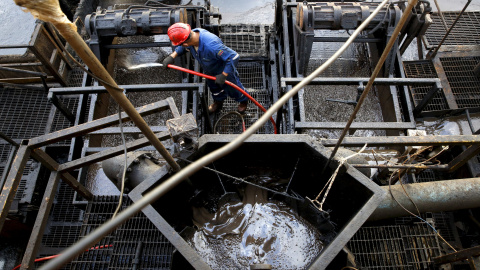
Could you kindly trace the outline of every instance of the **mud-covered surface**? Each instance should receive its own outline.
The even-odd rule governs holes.
[[[220,205],[216,213],[210,213],[204,208],[194,208],[194,223],[199,230],[197,231],[187,240],[212,269],[249,269],[251,264],[270,264],[275,269],[304,269],[318,256],[323,247],[319,234],[314,227],[297,214],[283,202],[268,200],[266,191],[253,186],[247,186],[243,193],[243,201],[234,200]]]
[[[305,120],[309,122],[347,122],[355,107],[348,104],[330,101],[326,99],[332,99],[348,101],[355,101],[357,96],[357,86],[329,85],[321,86],[306,86],[304,92]],[[362,45],[355,44],[348,48],[346,52],[321,74],[320,77],[337,77],[341,78],[354,77],[370,77],[371,73],[371,69],[368,61],[366,48]],[[373,87],[369,93],[356,117],[356,122],[382,122],[383,120],[380,104],[375,87]],[[307,75],[311,74],[314,70],[324,63],[341,45],[340,43],[318,44],[320,43],[314,43],[307,71]],[[341,130],[304,130],[305,133],[317,138],[337,138],[341,135]],[[385,135],[384,131],[357,130],[353,136],[380,136]],[[335,36],[345,36],[346,32],[336,34]]]
[[[105,174],[101,165],[101,163],[97,163],[89,166],[88,171],[87,177],[88,181],[86,186],[88,190],[92,192],[93,195],[119,195],[120,193],[118,189],[108,178]]]

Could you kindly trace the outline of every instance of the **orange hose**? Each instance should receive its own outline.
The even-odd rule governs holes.
[[[59,254],[55,255],[53,255],[36,259],[35,260],[34,262],[39,262],[52,259],[61,255]],[[101,245],[103,246],[99,246],[93,247],[89,249],[85,250],[86,251],[95,250],[108,247],[113,247],[113,245]],[[16,270],[20,268],[21,266],[21,264],[12,269],[12,270]]]
[[[216,77],[208,75],[194,71],[184,68],[170,64],[167,67],[177,70],[191,74],[212,80],[216,80]],[[235,89],[239,91],[248,98],[264,112],[266,112],[266,109],[252,97],[245,91],[236,85],[230,82],[231,81],[226,81],[225,83],[230,86],[234,87]],[[270,121],[272,122],[274,129],[274,133],[278,135],[276,124],[272,117],[270,117]]]

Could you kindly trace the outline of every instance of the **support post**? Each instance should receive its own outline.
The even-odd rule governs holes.
[[[77,179],[67,172],[63,172],[61,175],[62,180],[76,191],[83,197],[88,200],[90,200],[93,198],[93,194],[77,181]],[[34,149],[31,153],[33,158],[42,163],[43,166],[52,171],[58,171],[60,165],[41,149]]]
[[[22,177],[24,168],[30,156],[31,151],[27,145],[21,145],[18,150],[13,163],[6,180],[3,188],[0,195],[0,232],[1,232],[5,221],[8,215],[10,207],[13,201],[19,184]]]
[[[54,199],[57,188],[59,181],[60,175],[57,171],[52,171],[42,200],[40,208],[38,212],[34,226],[26,249],[24,255],[21,266],[21,270],[30,269],[34,269],[34,261],[38,252],[43,234]]]

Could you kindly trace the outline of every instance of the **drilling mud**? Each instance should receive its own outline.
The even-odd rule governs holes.
[[[193,208],[193,221],[198,230],[187,240],[205,261],[214,269],[248,269],[253,264],[270,264],[275,269],[304,269],[316,258],[323,248],[318,231],[283,202],[268,200],[266,191],[253,186],[247,186],[243,193],[243,201],[228,202],[223,205],[219,205],[216,213],[210,213],[206,208]]]

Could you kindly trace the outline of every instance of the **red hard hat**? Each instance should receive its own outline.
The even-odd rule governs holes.
[[[176,46],[181,44],[187,40],[190,34],[191,30],[191,28],[189,24],[181,23],[175,23],[169,27],[167,32],[169,37],[172,42],[173,45]]]

